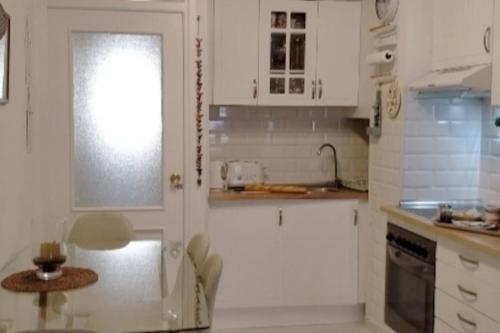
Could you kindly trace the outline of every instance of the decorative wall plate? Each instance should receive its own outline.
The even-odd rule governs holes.
[[[393,119],[397,117],[400,111],[401,107],[401,92],[399,84],[397,80],[394,80],[390,85],[388,91],[387,90],[386,110],[389,117],[389,118]]]
[[[379,20],[384,24],[388,24],[393,21],[396,16],[398,9],[399,4],[399,0],[376,0],[375,6],[376,14]]]

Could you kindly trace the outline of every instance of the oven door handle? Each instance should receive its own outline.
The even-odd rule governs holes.
[[[431,265],[421,261],[403,252],[398,249],[388,245],[387,249],[389,256],[389,258],[392,262],[408,271],[421,277],[427,280],[434,280],[434,269]]]

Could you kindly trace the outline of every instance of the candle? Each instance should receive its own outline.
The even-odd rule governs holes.
[[[51,254],[51,252],[50,245],[47,243],[42,243],[40,246],[40,257],[44,259],[49,259]]]
[[[61,248],[59,243],[55,241],[52,244],[52,258],[60,258],[61,256]]]

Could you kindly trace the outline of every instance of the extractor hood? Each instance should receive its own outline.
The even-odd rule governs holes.
[[[471,97],[483,97],[490,94],[491,86],[491,76],[492,74],[491,65],[479,65],[467,67],[434,71],[409,85],[409,89],[415,91],[425,94],[427,93],[434,94],[443,93],[460,94]]]

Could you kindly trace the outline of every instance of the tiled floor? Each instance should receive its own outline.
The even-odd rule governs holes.
[[[361,324],[336,324],[338,325],[326,326],[310,326],[288,327],[261,328],[245,329],[231,329],[215,330],[211,333],[375,333],[366,326],[367,325]]]

